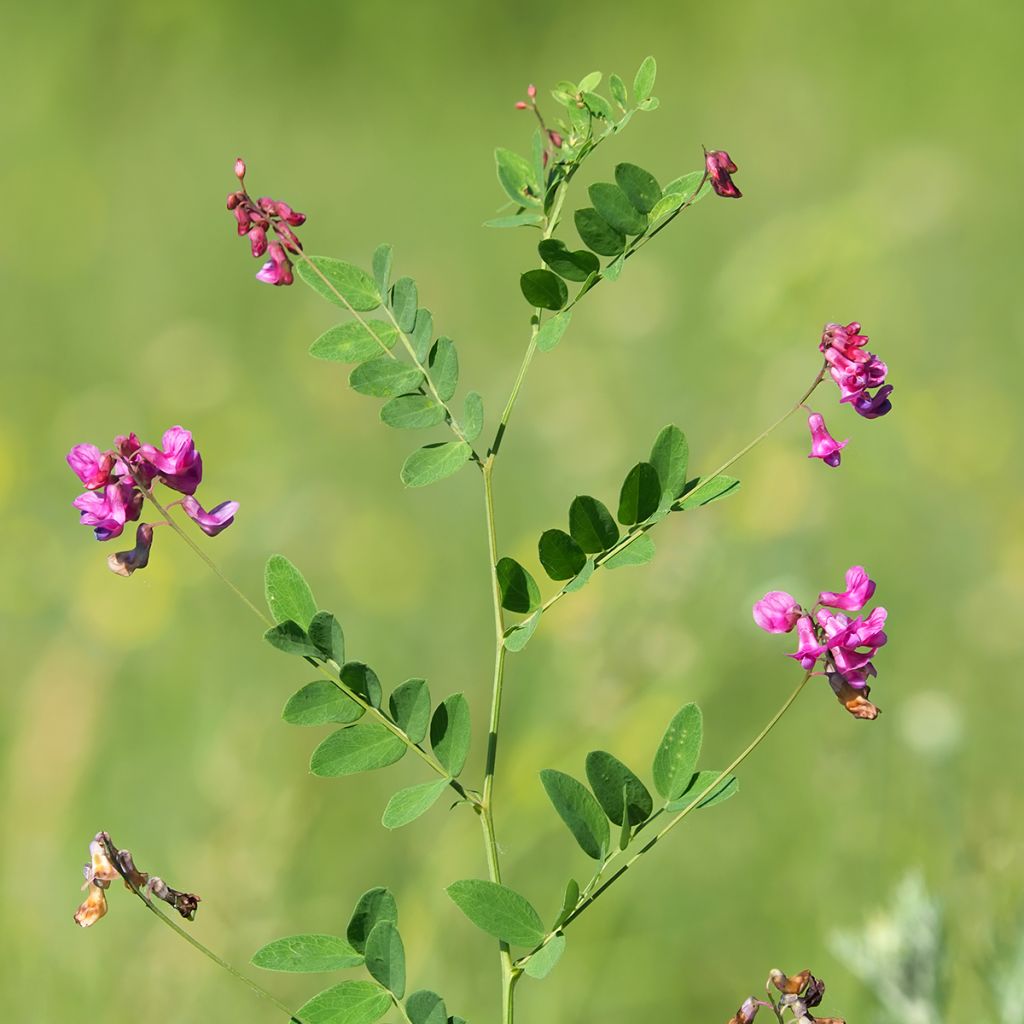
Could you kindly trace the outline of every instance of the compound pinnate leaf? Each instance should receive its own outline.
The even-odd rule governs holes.
[[[297,1016],[306,1024],[373,1024],[383,1016],[392,1005],[391,997],[385,989],[371,981],[346,981],[323,991],[312,998],[297,1011]]]
[[[574,220],[577,231],[585,245],[596,253],[610,257],[618,256],[625,248],[625,234],[610,225],[594,208],[583,208],[575,212]]]
[[[463,694],[457,693],[444,699],[435,710],[430,723],[430,736],[431,746],[437,759],[453,779],[458,776],[464,767],[471,741],[471,728],[469,706]]]
[[[615,169],[616,182],[636,209],[643,214],[649,214],[662,196],[662,188],[651,173],[636,165],[628,163],[619,163]]]
[[[320,679],[307,684],[290,697],[282,712],[282,718],[290,724],[301,726],[315,726],[327,724],[347,724],[357,721],[364,713],[364,709],[340,689],[335,683],[326,679]]]
[[[521,274],[520,283],[521,291],[531,306],[552,310],[559,310],[565,305],[568,299],[568,293],[565,283],[556,275],[549,270],[537,269]]]
[[[412,453],[406,460],[401,471],[401,479],[406,486],[413,487],[424,486],[448,477],[457,472],[469,461],[472,455],[470,444],[460,441],[433,444],[425,446]]]
[[[311,621],[317,612],[317,605],[310,588],[300,571],[285,556],[274,554],[267,560],[264,573],[264,583],[265,595],[268,607],[274,620],[279,623],[290,620],[296,623],[304,630],[308,629]]]
[[[382,356],[367,361],[356,367],[349,376],[349,386],[359,393],[374,397],[390,398],[414,390],[423,383],[423,374],[419,369],[386,356]]]
[[[496,574],[503,607],[510,611],[521,613],[530,613],[538,607],[540,602],[540,590],[531,574],[513,558],[504,557],[496,564]]]
[[[311,756],[310,767],[312,774],[323,777],[338,777],[383,768],[400,760],[408,748],[405,743],[382,724],[374,722],[353,725],[336,731],[320,743]]]
[[[354,321],[331,328],[314,341],[309,350],[312,357],[332,362],[359,363],[372,358],[392,348],[400,336],[392,325],[376,320],[370,320],[365,323]]]
[[[510,944],[526,946],[536,945],[544,938],[545,930],[538,913],[527,899],[512,889],[489,881],[469,879],[452,883],[447,889],[449,896],[470,921],[487,933]]]
[[[574,499],[569,510],[569,524],[571,536],[585,553],[599,553],[612,547],[619,541],[619,531],[611,514],[604,504],[591,496],[581,495]]]
[[[586,249],[573,251],[567,248],[564,242],[554,239],[544,239],[538,245],[539,254],[544,262],[552,271],[568,281],[583,282],[592,274],[600,271],[600,262],[592,251]]]
[[[592,790],[605,813],[614,824],[622,825],[625,816],[631,826],[646,821],[653,811],[653,800],[645,785],[626,765],[606,751],[592,751],[586,757],[586,774]]]
[[[570,310],[566,310],[546,320],[541,326],[536,338],[536,344],[538,349],[543,352],[549,351],[557,345],[569,325],[572,314]]]
[[[595,209],[602,219],[615,230],[626,235],[638,235],[643,233],[647,226],[647,218],[635,208],[623,190],[616,184],[599,182],[591,185],[588,190],[589,195]]]
[[[395,923],[388,920],[383,920],[376,923],[367,936],[365,951],[365,965],[368,972],[373,978],[400,999],[404,996],[406,980],[405,953],[402,941]]]
[[[583,568],[587,561],[586,554],[575,540],[562,530],[552,529],[544,532],[540,538],[538,546],[539,558],[545,571],[550,578],[557,581],[566,580],[576,576]]]
[[[361,953],[365,953],[367,938],[375,925],[382,921],[389,921],[397,925],[398,919],[398,911],[396,902],[391,892],[386,887],[374,887],[363,893],[357,902],[346,930],[347,939],[354,949]]]
[[[319,256],[310,256],[299,261],[296,266],[297,274],[303,281],[333,304],[363,312],[372,311],[381,304],[381,295],[374,280],[366,272],[351,264],[334,258]]]
[[[265,945],[252,956],[251,964],[262,969],[284,972],[308,973],[330,971],[361,965],[364,957],[344,939],[327,934],[299,934],[278,939]]]
[[[658,793],[668,801],[676,800],[691,782],[702,744],[702,712],[695,703],[688,703],[672,718],[655,755],[652,770],[655,787]]]
[[[430,694],[426,681],[420,678],[414,678],[405,681],[394,689],[389,699],[389,709],[393,720],[413,742],[418,743],[424,739],[429,725],[431,706]]]
[[[389,829],[395,829],[410,823],[430,809],[448,786],[446,778],[419,784],[402,789],[391,797],[382,815],[382,824]]]
[[[593,859],[600,860],[609,849],[610,837],[608,819],[592,793],[581,783],[570,775],[551,769],[545,769],[540,772],[541,781],[554,807],[584,852]]]
[[[662,489],[658,473],[654,466],[649,463],[641,462],[634,466],[627,475],[621,487],[618,510],[618,521],[626,526],[642,523],[657,511],[661,500]]]

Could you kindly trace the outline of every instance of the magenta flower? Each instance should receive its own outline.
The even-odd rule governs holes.
[[[843,593],[827,592],[820,592],[817,603],[830,607],[848,611],[860,611],[871,598],[875,592],[876,586],[875,582],[869,578],[865,569],[861,566],[852,566],[845,574],[846,589]]]
[[[847,590],[841,594],[822,592],[819,597],[820,608],[812,615],[803,613],[793,597],[783,592],[771,592],[754,606],[754,619],[760,627],[770,632],[789,632],[795,624],[798,640],[797,650],[789,654],[806,672],[812,673],[821,661],[824,669],[815,674],[826,676],[839,701],[855,718],[876,719],[879,710],[867,699],[870,692],[868,681],[878,675],[873,660],[888,639],[884,630],[887,614],[886,608],[876,607],[865,617],[851,618],[834,607],[857,613],[874,595],[875,585],[862,566],[853,566],[846,573]],[[795,609],[795,620],[789,620]]]
[[[859,415],[872,420],[891,412],[892,405],[888,398],[894,388],[884,383],[888,372],[887,364],[865,349],[869,337],[860,333],[861,325],[856,321],[845,326],[835,323],[826,324],[819,347],[829,366],[830,374],[840,390],[840,403],[849,403]]]
[[[781,591],[771,591],[753,605],[753,618],[757,625],[764,630],[771,633],[787,633],[791,631],[801,615],[802,610],[792,595]]]
[[[228,194],[226,205],[236,219],[238,234],[248,236],[253,257],[261,258],[269,252],[270,259],[266,261],[256,275],[259,281],[275,285],[291,285],[293,281],[292,264],[285,251],[300,253],[303,247],[292,229],[305,223],[306,215],[295,210],[287,203],[263,195],[254,201],[244,186],[245,166],[243,159],[237,158],[234,171],[242,187]],[[277,240],[269,241],[268,232],[273,232]]]
[[[726,151],[710,151],[705,150],[705,160],[707,172],[714,190],[718,196],[734,198],[739,198],[743,195],[732,180],[731,175],[736,173],[738,169]]]
[[[837,442],[830,434],[825,424],[823,416],[817,413],[811,413],[807,419],[811,434],[811,451],[808,457],[821,459],[827,466],[836,467],[840,466],[841,457],[840,452],[850,441]]]
[[[196,451],[191,432],[180,426],[175,426],[166,431],[162,438],[162,450],[151,445],[142,445],[139,450],[141,457],[156,469],[160,481],[172,489],[184,494],[190,495],[194,493],[202,478],[202,462],[200,454]]]
[[[88,491],[77,498],[72,503],[74,507],[80,510],[80,523],[93,527],[97,540],[105,541],[120,536],[127,521],[136,521],[141,513],[142,495],[131,485],[119,481],[105,485],[101,490]]]
[[[111,453],[102,452],[92,444],[85,443],[75,445],[66,456],[67,462],[86,488],[94,490],[109,484],[114,466],[114,458]]]
[[[240,504],[235,501],[225,501],[212,508],[209,512],[205,511],[199,503],[193,496],[189,495],[182,499],[181,506],[188,516],[209,536],[215,536],[231,525],[238,510]]]
[[[801,615],[798,619],[796,624],[798,641],[798,647],[796,651],[789,655],[800,663],[801,667],[808,671],[812,670],[818,659],[827,649],[826,645],[818,643],[817,636],[812,619],[806,615]]]
[[[148,564],[150,552],[153,540],[153,526],[145,523],[140,523],[136,531],[136,545],[132,550],[116,552],[108,556],[108,566],[112,572],[127,577],[131,576],[135,570],[145,568]]]

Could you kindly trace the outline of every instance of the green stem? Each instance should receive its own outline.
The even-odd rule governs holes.
[[[579,903],[557,930],[561,932],[586,911],[602,894],[627,873],[631,867],[695,809],[733,772],[756,750],[794,703],[811,678],[811,672],[806,672],[797,686],[760,732],[726,768],[679,812],[605,881]],[[516,966],[521,968],[538,950],[548,943],[556,933],[552,932],[536,947],[516,962]]]
[[[244,984],[258,996],[267,1000],[288,1017],[292,1024],[304,1024],[303,1020],[287,1006],[266,989],[242,973],[207,947],[155,906],[147,896],[126,877],[122,874],[129,888],[158,919],[206,957]]]
[[[825,363],[812,383],[792,407],[746,445],[724,462],[711,473],[706,475],[703,479],[710,480],[721,474],[764,440],[798,410],[823,380],[827,367]],[[595,557],[595,571],[652,529],[660,520],[638,525],[613,547]],[[542,604],[539,610],[541,616],[570,592],[562,588]],[[679,510],[678,502],[672,509]]]

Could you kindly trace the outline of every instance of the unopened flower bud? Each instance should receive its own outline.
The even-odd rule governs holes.
[[[528,109],[528,104],[524,101],[517,101],[515,104],[515,109],[520,110],[524,110]]]
[[[226,201],[226,208],[229,210],[234,210],[240,201],[239,192],[232,192],[228,194]]]
[[[238,235],[245,235],[251,227],[251,217],[248,208],[244,206],[237,206],[232,210],[237,222],[237,231]]]
[[[275,224],[275,230],[277,234],[282,240],[286,248],[293,253],[299,253],[302,249],[301,242],[288,225],[284,223],[279,222]]]
[[[564,140],[560,133],[554,130],[549,130],[548,133],[549,138],[552,144],[556,148],[562,148]]]
[[[261,227],[254,227],[247,233],[251,244],[251,250],[253,258],[260,258],[266,253],[268,243],[265,229]]]
[[[234,171],[235,175],[240,181],[244,179],[246,172],[246,166],[242,158],[237,157],[234,166]]]
[[[753,605],[753,616],[757,626],[770,633],[789,633],[794,627],[801,616],[802,609],[793,596],[783,591],[771,591]]]
[[[726,151],[705,151],[706,168],[714,190],[719,196],[735,198],[741,198],[742,194],[732,181],[731,174],[735,173],[738,169]]]
[[[537,94],[537,89],[535,85],[531,83],[527,89],[527,94],[530,99],[535,99]]]

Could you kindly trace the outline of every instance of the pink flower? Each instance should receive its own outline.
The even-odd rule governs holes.
[[[234,166],[234,174],[240,181],[245,178],[246,170],[246,166],[242,158],[237,157]]]
[[[283,247],[278,242],[272,242],[269,247],[270,259],[261,268],[256,277],[259,281],[277,286],[292,284],[293,280],[291,269],[291,263]]]
[[[739,198],[743,195],[733,182],[731,176],[739,170],[726,151],[713,151],[709,152],[705,149],[705,159],[707,171],[714,190],[719,196],[735,198]]]
[[[859,333],[861,326],[859,322],[852,322],[845,326],[835,323],[829,323],[825,326],[819,348],[824,354],[831,348],[850,361],[857,362],[867,361],[870,355],[862,350],[869,340],[868,336]]]
[[[140,456],[155,468],[162,483],[174,490],[190,495],[194,493],[202,478],[202,462],[200,454],[196,451],[191,432],[180,426],[175,426],[164,432],[162,440],[163,450],[150,445],[142,445],[139,450]]]
[[[813,621],[806,615],[801,615],[796,623],[798,642],[798,647],[796,651],[789,655],[800,663],[801,667],[808,671],[812,669],[821,655],[826,651],[827,647],[818,643]]]
[[[112,572],[127,577],[131,576],[135,570],[145,568],[148,564],[150,552],[153,540],[153,526],[142,522],[137,528],[136,535],[136,545],[132,550],[115,552],[108,557],[108,566]]]
[[[808,457],[821,459],[825,464],[834,467],[839,467],[841,459],[840,452],[850,441],[837,442],[830,434],[825,424],[823,416],[817,413],[811,413],[807,419],[811,434],[811,451]]]
[[[250,241],[252,254],[254,258],[260,258],[266,253],[268,245],[266,231],[260,227],[253,227],[248,233],[248,237]]]
[[[209,512],[205,511],[196,499],[191,495],[184,498],[181,502],[181,507],[191,519],[199,525],[200,529],[209,536],[215,536],[231,525],[238,510],[240,503],[233,501],[225,501],[212,508]]]
[[[791,594],[779,591],[771,591],[753,605],[753,618],[757,625],[764,630],[771,633],[789,633],[801,616],[801,608]]]
[[[67,462],[86,488],[94,490],[104,486],[110,482],[115,460],[110,452],[102,452],[95,445],[84,443],[75,445],[66,457]]]
[[[285,220],[289,225],[297,227],[305,223],[306,215],[295,211],[287,203],[278,201],[273,204],[273,211],[277,216]]]
[[[864,418],[873,419],[887,414],[892,408],[892,404],[888,397],[893,390],[893,385],[884,385],[873,397],[865,391],[854,399],[852,404],[855,411]]]
[[[852,322],[845,326],[835,323],[825,324],[819,347],[829,365],[829,372],[839,388],[841,403],[850,403],[858,414],[872,420],[886,414],[893,408],[888,398],[894,387],[885,384],[888,368],[885,362],[865,350],[869,338],[861,334],[859,322]],[[873,396],[870,389],[878,389]]]
[[[96,540],[105,541],[120,536],[127,521],[136,521],[141,513],[143,497],[131,484],[115,482],[106,485],[100,490],[88,491],[77,498],[72,503],[74,507],[80,510],[80,523],[94,528]]]
[[[865,569],[861,566],[851,566],[845,574],[846,589],[843,593],[827,592],[820,592],[818,599],[818,603],[834,608],[842,609],[848,611],[860,611],[875,593],[876,583],[868,577]]]

